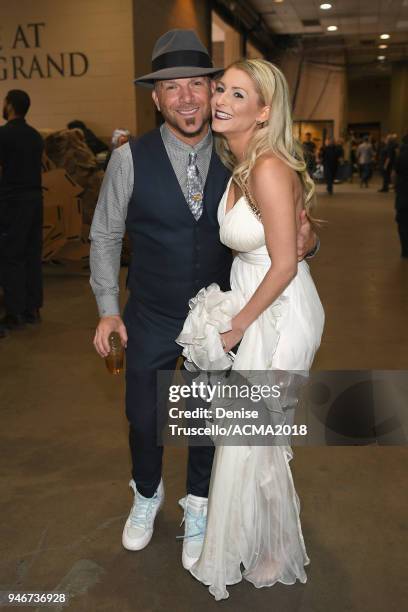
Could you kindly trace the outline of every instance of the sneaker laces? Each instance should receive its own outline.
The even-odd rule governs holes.
[[[190,541],[201,541],[204,537],[205,532],[206,528],[206,516],[203,511],[198,514],[196,514],[190,511],[188,507],[185,509],[185,513],[179,527],[181,527],[185,521],[185,534],[181,536],[176,536],[176,539],[187,539]]]
[[[157,492],[152,498],[146,498],[140,495],[141,494],[136,494],[130,517],[130,523],[133,528],[140,528],[142,529],[151,528],[152,518],[152,513],[154,508],[157,504]]]

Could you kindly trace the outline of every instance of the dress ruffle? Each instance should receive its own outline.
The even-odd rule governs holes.
[[[183,355],[186,360],[184,366],[188,371],[200,370],[204,371],[223,370],[231,368],[233,361],[233,355],[225,353],[221,340],[220,334],[230,331],[232,318],[237,314],[244,304],[242,296],[237,292],[231,291],[223,292],[217,284],[213,283],[209,287],[201,289],[194,298],[189,301],[190,312],[186,319],[182,331],[176,340],[179,345],[183,346]]]
[[[278,327],[278,323],[288,299],[282,296],[277,300],[248,327],[242,339],[236,355],[232,353],[226,354],[222,345],[220,334],[231,330],[233,317],[245,306],[247,299],[238,289],[223,292],[217,284],[213,283],[206,288],[202,288],[189,302],[190,311],[186,319],[182,331],[175,341],[183,347],[183,357],[185,357],[185,368],[190,371],[199,370],[203,371],[228,370],[236,360],[234,368],[244,370],[271,368],[273,355],[277,347],[280,335]]]

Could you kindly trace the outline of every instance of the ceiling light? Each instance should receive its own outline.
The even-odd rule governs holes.
[[[380,49],[384,49],[388,48],[388,45],[386,44],[382,44],[378,45],[379,50]]]
[[[330,25],[332,26],[328,26],[327,29],[329,31],[337,31],[338,27],[334,25]]]
[[[378,56],[377,59],[380,61],[384,61],[386,58],[386,56],[380,55],[382,56]]]
[[[320,5],[320,9],[324,10],[328,10],[332,8],[332,5],[329,3],[324,3]]]
[[[383,41],[384,40],[389,39],[390,37],[390,35],[385,33],[383,34],[381,34],[380,37]]]

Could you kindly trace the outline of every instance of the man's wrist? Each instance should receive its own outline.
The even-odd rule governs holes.
[[[99,314],[101,318],[108,316],[120,316],[120,312],[118,296],[114,295],[107,294],[103,295],[96,296]]]
[[[318,236],[317,239],[316,244],[313,249],[306,254],[305,258],[308,259],[313,258],[318,252],[320,248],[320,240]]]

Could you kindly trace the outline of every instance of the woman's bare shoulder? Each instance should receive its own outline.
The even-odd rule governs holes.
[[[293,181],[296,177],[296,172],[283,160],[272,153],[267,153],[259,157],[254,166],[251,172],[251,181],[255,187],[256,186],[267,181],[281,180]]]

